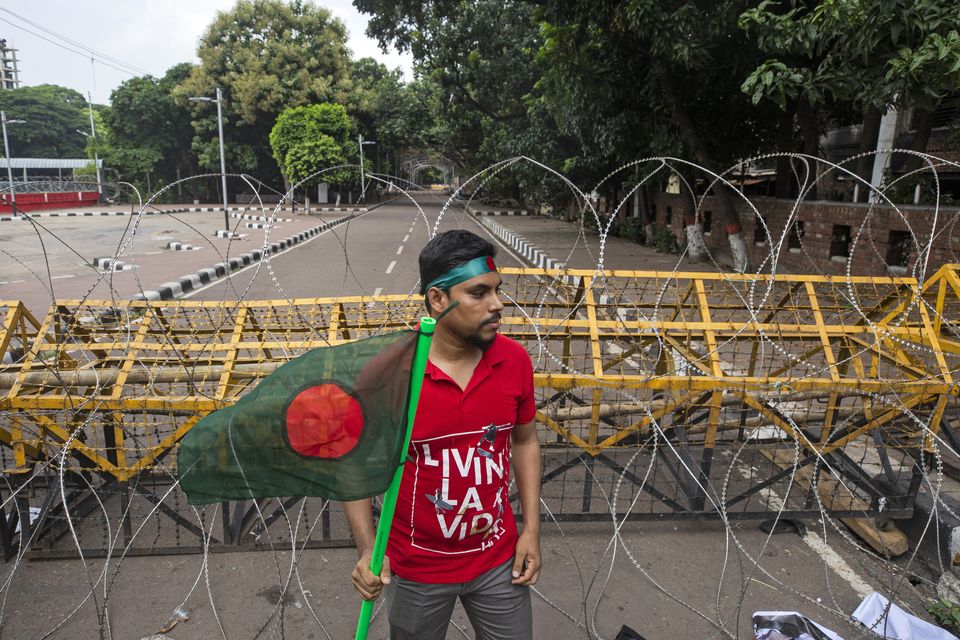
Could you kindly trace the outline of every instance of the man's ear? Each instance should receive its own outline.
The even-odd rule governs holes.
[[[427,299],[431,315],[436,316],[442,313],[445,309],[448,303],[448,299],[447,294],[437,287],[431,287],[427,293]]]

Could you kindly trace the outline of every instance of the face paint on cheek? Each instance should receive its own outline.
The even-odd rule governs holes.
[[[460,302],[458,301],[453,301],[436,319],[437,322],[452,311],[459,306]]]

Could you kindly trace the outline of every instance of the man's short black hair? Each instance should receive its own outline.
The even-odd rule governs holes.
[[[453,268],[478,257],[488,256],[492,258],[496,256],[496,247],[488,241],[469,231],[459,229],[439,233],[424,246],[419,255],[419,264],[421,288],[421,294],[426,294],[426,285]]]

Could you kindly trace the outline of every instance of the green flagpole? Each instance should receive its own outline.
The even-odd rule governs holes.
[[[418,340],[416,345],[411,376],[411,391],[407,414],[407,426],[401,454],[400,464],[396,470],[392,481],[384,496],[369,569],[377,576],[381,571],[393,518],[408,448],[411,437],[431,342],[437,320],[430,317],[423,317],[420,321]],[[374,600],[365,600],[362,604],[356,632],[355,640],[366,640],[374,604]]]

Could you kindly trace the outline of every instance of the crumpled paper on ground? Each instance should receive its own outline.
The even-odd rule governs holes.
[[[752,619],[755,631],[754,640],[843,640],[839,635],[794,611],[759,611],[753,613]]]

